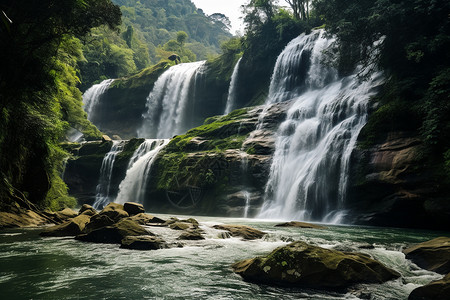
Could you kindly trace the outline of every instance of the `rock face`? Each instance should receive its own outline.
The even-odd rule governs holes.
[[[368,149],[355,149],[352,160],[351,178],[347,201],[349,208],[353,213],[348,221],[353,223],[381,226],[443,229],[450,228],[450,203],[447,196],[439,195],[437,183],[433,179],[433,173],[432,166],[426,167],[427,163],[422,159],[423,148],[421,139],[418,133],[412,132],[390,132],[384,141]]]
[[[233,237],[240,237],[244,239],[245,240],[253,240],[262,238],[266,233],[250,227],[249,226],[241,225],[216,225],[212,228],[228,231]]]
[[[267,256],[242,261],[234,264],[233,267],[234,271],[248,281],[276,285],[328,289],[342,289],[358,283],[380,283],[400,277],[398,273],[384,266],[378,262],[361,253],[347,253],[331,250],[309,245],[303,242],[295,242],[286,246],[278,248]]]
[[[418,244],[403,251],[406,255],[406,258],[411,260],[420,267],[428,270],[436,272],[441,274],[445,274],[450,273],[450,238],[446,237],[441,237],[422,243]]]
[[[447,274],[443,279],[431,282],[431,283],[421,287],[415,289],[411,293],[408,298],[408,300],[432,300],[436,299],[443,300],[450,300],[450,274]]]

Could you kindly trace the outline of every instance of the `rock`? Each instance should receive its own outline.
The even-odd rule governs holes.
[[[138,214],[137,214],[129,218],[130,219],[140,224],[141,225],[158,224],[163,223],[166,221],[164,220],[159,218],[148,214],[142,213]]]
[[[226,239],[231,238],[231,234],[228,232],[221,232],[218,234],[218,238],[221,239]]]
[[[265,257],[259,257],[238,262],[232,266],[235,272],[248,281],[277,285],[299,287],[333,289],[337,290],[346,288],[354,284],[363,283],[380,283],[400,277],[400,274],[365,255],[360,253],[346,253],[310,245],[303,242],[295,242],[286,246],[280,247]]]
[[[65,220],[76,217],[78,214],[79,213],[69,208],[66,208],[56,213],[59,218],[63,220]]]
[[[141,213],[145,213],[145,210],[142,204],[131,202],[127,202],[123,205],[123,209],[131,216],[136,215]]]
[[[79,215],[84,214],[84,215],[93,216],[97,214],[97,212],[92,206],[87,204],[83,204],[78,213]]]
[[[241,237],[246,240],[253,240],[262,238],[266,233],[250,227],[249,226],[241,225],[216,225],[212,228],[228,231],[233,237]]]
[[[102,142],[109,142],[113,140],[107,135],[102,135]]]
[[[23,210],[15,213],[9,212],[0,212],[0,229],[6,228],[29,227],[34,227],[44,225],[49,223],[49,220],[38,214],[30,210]]]
[[[178,238],[178,240],[203,240],[205,239],[201,233],[200,231],[196,230],[192,231],[186,231],[181,234]]]
[[[82,233],[86,234],[94,230],[108,226],[110,226],[116,223],[113,219],[110,218],[106,215],[102,215],[98,214],[92,217],[91,216],[90,223],[86,224],[85,228]]]
[[[163,240],[157,237],[153,236],[146,235],[144,236],[128,236],[121,240],[121,248],[131,249],[138,250],[154,250],[168,248],[168,247],[167,243]]]
[[[302,222],[294,221],[290,221],[292,222],[283,223],[275,225],[277,227],[294,227],[303,228],[320,229],[325,229],[326,227],[318,225]]]
[[[114,140],[122,140],[122,138],[118,135],[113,135],[112,138]]]
[[[77,235],[76,239],[87,242],[102,243],[108,243],[113,244],[115,243],[120,244],[123,239],[128,236],[138,236],[149,235],[149,233],[141,226],[137,223],[129,219],[124,219],[115,224],[111,226],[102,227],[94,230],[86,234]]]
[[[116,222],[123,218],[129,217],[129,214],[124,210],[124,206],[120,204],[114,203],[109,203],[100,213],[101,215],[105,215],[107,216]]]
[[[428,270],[436,272],[441,274],[445,274],[450,273],[450,238],[446,237],[440,237],[435,239],[425,242],[418,244],[403,251],[406,256],[406,258],[411,260],[420,267]]]
[[[90,223],[91,216],[84,214],[82,214],[65,223],[47,228],[42,232],[41,231],[40,236],[51,237],[76,236],[82,233],[85,228],[86,224]]]
[[[424,286],[417,288],[411,292],[407,300],[433,300],[437,299],[442,300],[450,300],[450,273],[440,280],[434,281]]]
[[[170,228],[174,230],[180,230],[195,229],[194,225],[190,223],[180,222],[177,222],[170,224],[169,227]]]

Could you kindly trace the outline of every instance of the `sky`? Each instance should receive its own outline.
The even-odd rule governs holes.
[[[241,19],[238,19],[242,16],[241,11],[241,5],[246,4],[249,0],[191,0],[196,6],[196,7],[201,9],[208,15],[215,13],[221,13],[226,15],[230,19],[232,27],[231,32],[233,35],[237,31],[243,32],[243,24]]]

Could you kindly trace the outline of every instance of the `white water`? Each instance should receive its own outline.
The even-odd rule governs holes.
[[[381,83],[380,74],[375,75],[368,81],[360,82],[356,75],[338,79],[336,71],[322,65],[323,51],[333,42],[322,37],[322,31],[315,31],[309,35],[303,35],[293,40],[278,58],[271,84],[267,104],[293,99],[293,103],[287,114],[287,118],[278,129],[274,156],[266,189],[265,201],[258,217],[263,218],[292,219],[339,223],[345,212],[345,202],[350,157],[360,131],[366,122],[368,100],[374,93],[374,88]]]
[[[241,56],[237,62],[235,66],[232,74],[229,88],[228,92],[228,96],[226,106],[224,113],[225,115],[230,113],[235,107],[236,97],[237,84],[238,82],[239,68],[242,58]]]
[[[114,141],[110,151],[106,154],[102,162],[100,173],[99,183],[96,188],[96,198],[93,207],[96,209],[101,209],[113,200],[110,195],[110,190],[112,174],[113,169],[115,160],[117,155],[122,151],[125,144],[123,141]]]
[[[195,99],[195,87],[197,79],[202,73],[205,61],[190,63],[184,63],[172,67],[161,75],[156,82],[153,89],[148,96],[146,106],[148,110],[143,116],[143,125],[138,131],[138,136],[148,138],[170,138],[176,135],[184,132],[190,128],[192,114],[189,114],[190,108],[196,103],[190,103],[192,99]]]
[[[103,81],[99,84],[94,85],[87,90],[83,95],[84,110],[85,110],[88,116],[88,120],[92,121],[93,117],[95,114],[95,108],[98,104],[101,98],[101,97],[109,87],[114,80],[115,79],[108,79]]]
[[[130,160],[125,178],[119,185],[119,192],[115,202],[122,204],[126,202],[130,202],[144,203],[145,193],[149,175],[153,163],[158,153],[164,146],[168,144],[169,140],[156,140],[150,139],[143,142],[137,149]]]

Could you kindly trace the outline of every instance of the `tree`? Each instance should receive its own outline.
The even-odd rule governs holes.
[[[306,20],[309,19],[310,9],[310,0],[285,0],[290,6],[292,8],[295,18],[300,19]]]
[[[182,46],[183,46],[186,41],[188,37],[188,34],[186,32],[182,31],[178,31],[177,34],[176,39],[178,43]]]
[[[221,13],[215,13],[213,14],[212,14],[208,17],[216,24],[217,24],[226,30],[228,30],[228,32],[231,28],[231,22],[229,18],[225,15]]]

